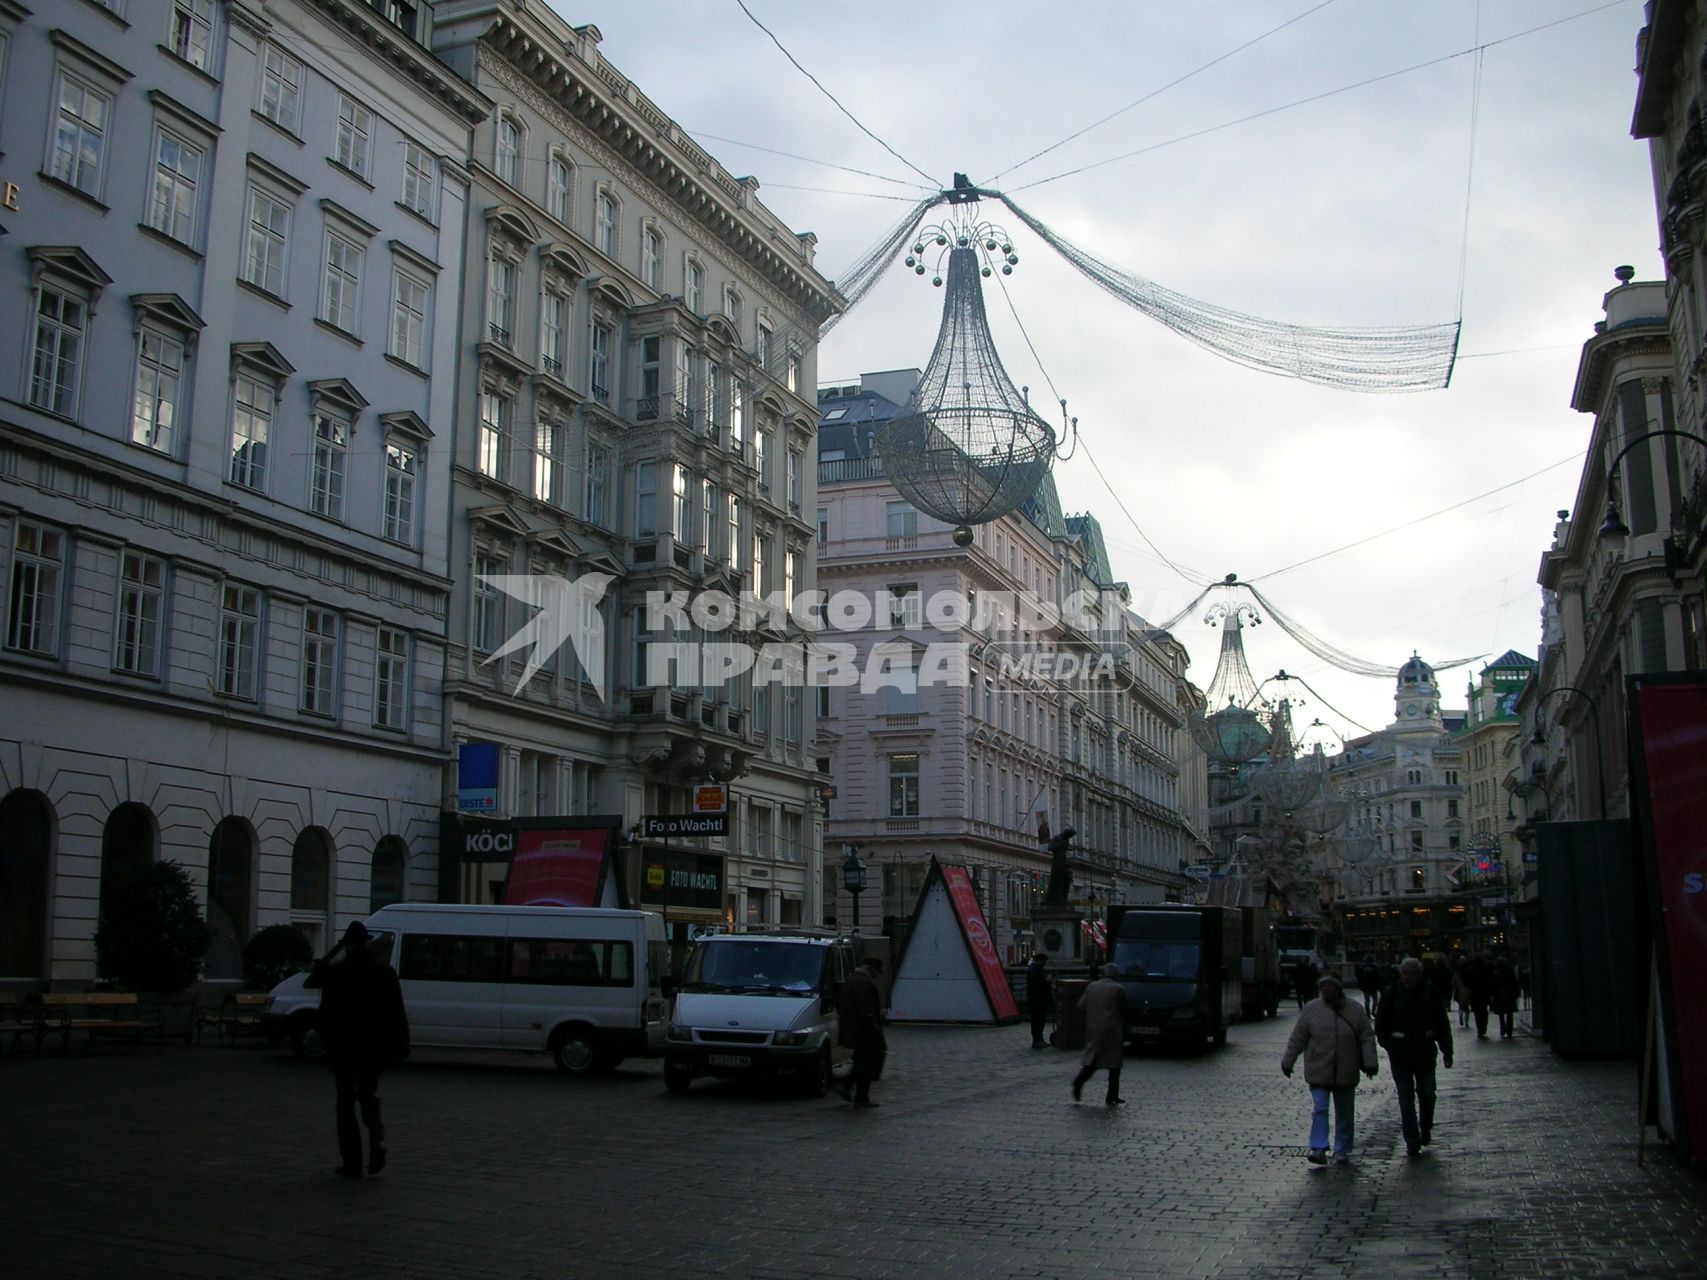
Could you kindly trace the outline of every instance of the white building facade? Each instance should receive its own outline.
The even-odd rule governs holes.
[[[420,39],[429,12],[330,1],[114,3],[0,7],[0,178],[6,185],[0,288],[11,318],[0,330],[0,570],[7,578],[0,665],[8,714],[0,727],[1,979],[84,983],[96,976],[93,940],[103,892],[128,865],[174,859],[189,870],[217,933],[208,976],[236,978],[242,942],[260,925],[292,922],[323,947],[338,926],[384,901],[433,895],[445,735],[440,697],[450,588],[442,512],[448,499],[467,130],[488,104],[435,61]]]
[[[600,54],[597,28],[571,26],[545,8],[460,0],[438,6],[437,53],[497,105],[474,135],[458,416],[450,537],[454,578],[448,686],[453,744],[495,744],[501,762],[496,806],[476,822],[449,818],[454,837],[488,831],[488,821],[611,814],[628,830],[644,817],[684,814],[695,783],[726,782],[731,794],[730,835],[637,842],[628,859],[630,900],[664,910],[680,942],[689,926],[816,922],[822,911],[821,827],[808,690],[717,679],[672,666],[662,682],[648,668],[653,645],[713,643],[805,647],[801,628],[781,612],[726,631],[687,626],[647,614],[651,592],[685,602],[698,592],[801,591],[811,588],[815,362],[817,328],[835,305],[832,289],[813,267],[814,237],[789,230],[756,199],[757,180],[731,176]],[[491,581],[509,574],[600,584],[583,597],[574,639],[524,681],[525,652],[496,656],[532,611]],[[674,857],[692,857],[697,875],[717,877],[718,892],[691,904],[654,898],[656,870]],[[504,871],[472,847],[442,886],[448,899],[488,900]],[[444,779],[447,812],[459,799],[454,767]]]

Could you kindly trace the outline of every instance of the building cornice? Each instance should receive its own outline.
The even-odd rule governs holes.
[[[454,112],[471,126],[490,115],[493,103],[472,86],[466,83],[428,50],[381,17],[371,8],[354,0],[305,0],[328,22],[352,36],[381,61]]]

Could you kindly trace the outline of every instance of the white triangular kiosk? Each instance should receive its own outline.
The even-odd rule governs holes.
[[[914,923],[891,986],[889,1020],[896,1022],[948,1022],[994,1024],[1018,1020],[1017,1005],[996,952],[965,866],[939,865],[933,858],[914,914]]]

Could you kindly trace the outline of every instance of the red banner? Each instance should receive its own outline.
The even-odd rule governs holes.
[[[1018,1009],[980,909],[968,873],[964,867],[944,865],[941,870],[955,912],[971,950],[981,982],[997,1020],[1018,1018]]]
[[[1636,704],[1648,788],[1665,951],[1671,976],[1672,1003],[1690,1155],[1695,1160],[1707,1159],[1707,985],[1699,980],[1707,970],[1707,685],[1657,684],[1637,689]]]
[[[537,830],[520,830],[515,833],[515,848],[504,896],[505,905],[540,905],[578,907],[597,907],[611,830],[607,828],[561,828]]]

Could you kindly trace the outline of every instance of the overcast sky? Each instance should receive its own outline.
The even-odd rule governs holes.
[[[1335,646],[1381,664],[1535,649],[1539,639],[1536,571],[1558,509],[1571,507],[1591,420],[1568,407],[1577,359],[1621,263],[1646,280],[1662,275],[1647,146],[1629,137],[1640,0],[1627,0],[1521,38],[1505,38],[1595,7],[1595,0],[1224,0],[1216,4],[962,1],[823,5],[747,0],[754,14],[879,138],[945,186],[957,169],[980,181],[1294,18],[1299,20],[991,185],[1104,260],[1196,298],[1272,319],[1326,325],[1442,322],[1457,316],[1476,58],[1451,56],[1485,42],[1475,121],[1460,359],[1449,390],[1399,396],[1344,393],[1249,371],[1203,351],[1093,287],[1020,226],[1009,225],[1021,260],[1008,289],[1041,358],[1041,372],[997,294],[986,295],[996,340],[1012,378],[1048,406],[1046,373],[1079,418],[1084,442],[1146,533],[1171,559],[1203,575],[1256,577],[1563,463],[1460,510],[1259,584],[1277,604]],[[756,150],[746,143],[923,184],[915,174],[858,131],[730,0],[553,0],[571,21],[600,27],[603,54],[734,173],[757,176],[763,201],[793,228],[817,233],[819,269],[837,278],[900,217],[915,188]],[[820,382],[926,363],[939,321],[942,293],[898,267],[820,346]],[[1055,468],[1065,509],[1095,513],[1142,613],[1165,618],[1197,592],[1152,556],[1082,453]],[[1268,624],[1247,638],[1258,680],[1284,668],[1307,679],[1343,716],[1306,693],[1299,724],[1319,716],[1340,731],[1392,721],[1392,684],[1334,672]],[[1220,634],[1194,618],[1178,624],[1199,686],[1211,680]],[[1023,185],[1145,147],[1146,153],[1021,191]],[[1464,670],[1444,676],[1448,707],[1463,705]],[[1377,77],[1391,77],[1301,106],[1290,103]],[[1185,138],[1262,111],[1262,118]]]

